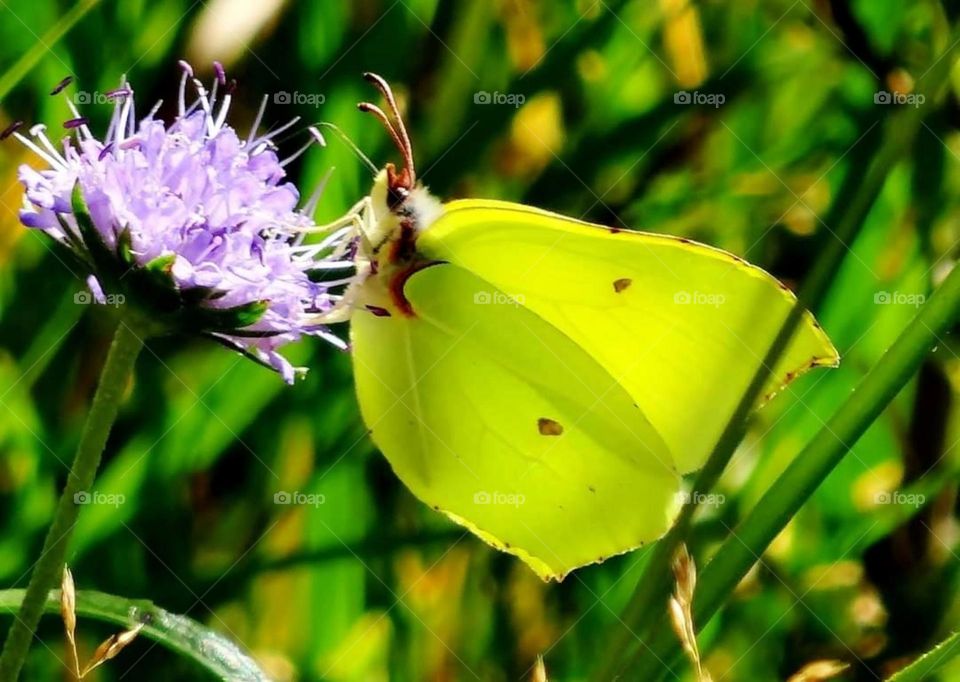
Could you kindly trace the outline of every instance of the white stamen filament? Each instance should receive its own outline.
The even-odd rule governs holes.
[[[46,151],[42,149],[27,138],[18,132],[14,132],[12,135],[28,148],[35,153],[52,167],[64,170],[64,169],[58,161],[50,156]]]
[[[257,138],[251,143],[255,148],[270,141],[273,138],[292,127],[301,120],[301,116],[295,116],[292,120],[269,133]]]
[[[215,128],[218,132],[225,123],[231,100],[231,94],[227,93],[224,96],[215,124]]]
[[[311,139],[299,149],[280,163],[280,167],[285,167],[298,158],[310,148],[314,143],[318,143],[322,146],[325,146],[325,141],[317,129],[313,127],[309,127],[308,130],[311,136]]]
[[[128,119],[128,125],[127,136],[132,136],[135,132],[136,123],[135,106],[135,96],[132,90],[131,90],[127,97],[130,101],[130,115]]]
[[[189,77],[188,70],[184,67],[181,77],[178,95],[178,107],[179,117],[183,118],[185,114],[185,99],[186,83]]]
[[[152,109],[148,112],[147,118],[154,118],[156,114],[160,108],[163,102],[163,99],[159,99],[156,103]]]
[[[252,125],[246,141],[246,146],[248,147],[252,146],[254,140],[257,132],[261,124],[266,107],[268,102],[269,96],[265,94],[262,99],[258,112]]]
[[[199,102],[203,109],[206,115],[206,120],[208,135],[212,137],[215,135],[215,131],[213,127],[213,119],[210,104],[207,98],[207,93],[201,81],[197,79],[193,79],[193,82],[198,94]]]
[[[59,166],[66,167],[67,163],[66,159],[56,150],[45,133],[46,126],[43,124],[37,124],[29,129],[30,135],[39,140],[45,149],[55,158],[59,161]]]
[[[209,98],[209,107],[211,116],[213,116],[213,113],[216,108],[216,96],[218,92],[219,80],[215,77],[210,91]]]
[[[117,144],[118,148],[123,141],[127,127],[127,120],[132,104],[132,96],[126,95],[124,100],[114,133],[114,140]],[[118,157],[122,159],[122,152]]]
[[[323,176],[317,186],[308,199],[301,211],[302,214],[312,219],[322,194],[335,168],[331,167]]]
[[[110,120],[107,132],[104,138],[104,142],[105,146],[110,143],[111,138],[116,130],[119,121],[119,117],[123,103],[126,97],[117,97],[114,102],[114,110]]]

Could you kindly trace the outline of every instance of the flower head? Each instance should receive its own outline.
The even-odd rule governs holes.
[[[288,382],[294,381],[294,367],[276,351],[305,334],[321,336],[342,347],[344,343],[315,320],[334,306],[338,297],[328,292],[329,283],[312,282],[311,271],[339,268],[317,261],[318,247],[301,245],[304,235],[316,229],[311,218],[318,194],[298,210],[299,191],[285,179],[284,167],[322,137],[314,127],[309,142],[283,161],[277,156],[273,139],[296,124],[298,118],[263,135],[257,133],[268,100],[264,97],[252,130],[243,140],[226,122],[234,85],[227,82],[221,65],[215,64],[217,77],[209,93],[183,61],[177,116],[169,125],[156,117],[159,104],[137,123],[133,91],[126,82],[108,95],[115,103],[107,134],[100,140],[89,131],[88,122],[70,102],[73,118],[63,123],[67,133],[59,149],[50,140],[43,125],[32,126],[28,136],[9,128],[3,136],[13,135],[47,163],[43,170],[21,165],[18,175],[26,190],[20,217],[22,224],[43,231],[68,250],[85,269],[92,295],[102,301],[105,293],[122,293],[133,303],[145,308],[171,331],[200,332],[279,370]],[[188,106],[185,92],[192,81],[198,95]],[[53,94],[66,88],[67,80],[58,85]]]

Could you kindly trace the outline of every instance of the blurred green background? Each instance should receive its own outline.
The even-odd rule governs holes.
[[[794,286],[832,236],[831,206],[860,176],[894,107],[930,105],[909,99],[912,83],[946,42],[952,16],[936,2],[887,0],[639,1],[434,0],[292,1],[196,0],[68,2],[9,0],[0,4],[0,74],[28,53],[40,59],[0,102],[0,128],[16,118],[57,130],[70,111],[48,91],[67,74],[77,79],[68,91],[96,130],[104,131],[112,107],[97,101],[127,73],[143,114],[162,97],[161,116],[172,114],[182,57],[209,79],[216,58],[238,82],[231,121],[245,134],[264,92],[270,96],[266,127],[298,116],[337,123],[378,165],[397,157],[381,127],[354,105],[376,95],[359,74],[375,70],[394,84],[406,113],[422,178],[439,197],[476,196],[521,201],[602,223],[689,236],[744,255]],[[544,654],[552,680],[583,680],[635,585],[648,549],[578,571],[561,584],[543,584],[517,560],[489,549],[420,504],[399,482],[366,437],[353,396],[349,357],[318,342],[301,343],[290,356],[312,370],[296,387],[218,347],[180,338],[150,342],[108,447],[97,490],[122,496],[122,504],[85,507],[69,560],[79,587],[145,599],[200,620],[244,646],[277,680],[527,680],[537,654]],[[707,664],[717,680],[782,680],[813,659],[839,659],[852,664],[844,679],[877,680],[947,634],[960,622],[957,504],[960,366],[955,340],[947,339],[770,549],[701,638]],[[911,155],[891,176],[817,315],[844,356],[841,369],[809,374],[761,412],[722,483],[723,503],[705,507],[696,530],[709,553],[846,396],[914,313],[957,254],[960,108],[952,95],[946,108],[929,116]],[[110,326],[104,311],[73,302],[83,285],[60,264],[39,235],[19,227],[17,165],[38,160],[11,139],[0,145],[0,587],[24,587],[62,484],[109,340]],[[334,137],[289,168],[306,193],[334,166],[317,218],[332,219],[367,192],[372,178],[348,148]],[[142,638],[90,680],[207,680],[192,664]],[[26,680],[64,680],[60,623],[47,617],[25,673]],[[113,628],[82,618],[80,645],[88,654]],[[274,504],[279,491],[323,494],[317,507]],[[47,40],[68,9],[91,6],[62,39]],[[292,152],[304,137],[300,126],[285,142]],[[960,679],[957,664],[940,679]]]

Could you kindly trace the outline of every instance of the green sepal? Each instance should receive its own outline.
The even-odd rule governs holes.
[[[74,253],[79,258],[87,262],[89,268],[92,264],[86,260],[86,250],[82,241],[77,236],[71,226],[67,223],[62,214],[56,213],[55,215],[65,236],[65,241],[53,240],[57,243],[60,244]]]
[[[203,307],[196,307],[184,310],[184,323],[189,328],[210,332],[229,333],[254,324],[263,316],[269,305],[269,301],[255,301],[247,304],[222,309]]]
[[[132,237],[129,228],[125,228],[118,234],[117,249],[117,253],[121,261],[129,268],[135,268],[137,265],[133,252],[132,245]]]
[[[180,294],[177,289],[171,270],[176,257],[173,253],[156,257],[143,266],[131,268],[123,279],[133,295],[146,304],[146,308],[152,308],[160,312],[171,313],[177,311],[181,306]]]
[[[180,296],[184,305],[187,306],[211,300],[215,300],[221,298],[227,294],[227,292],[211,287],[195,286],[180,290]]]

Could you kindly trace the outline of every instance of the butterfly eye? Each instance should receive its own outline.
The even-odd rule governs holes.
[[[397,209],[402,204],[406,201],[410,194],[409,189],[401,185],[397,185],[389,187],[387,199],[388,206],[392,211]]]

